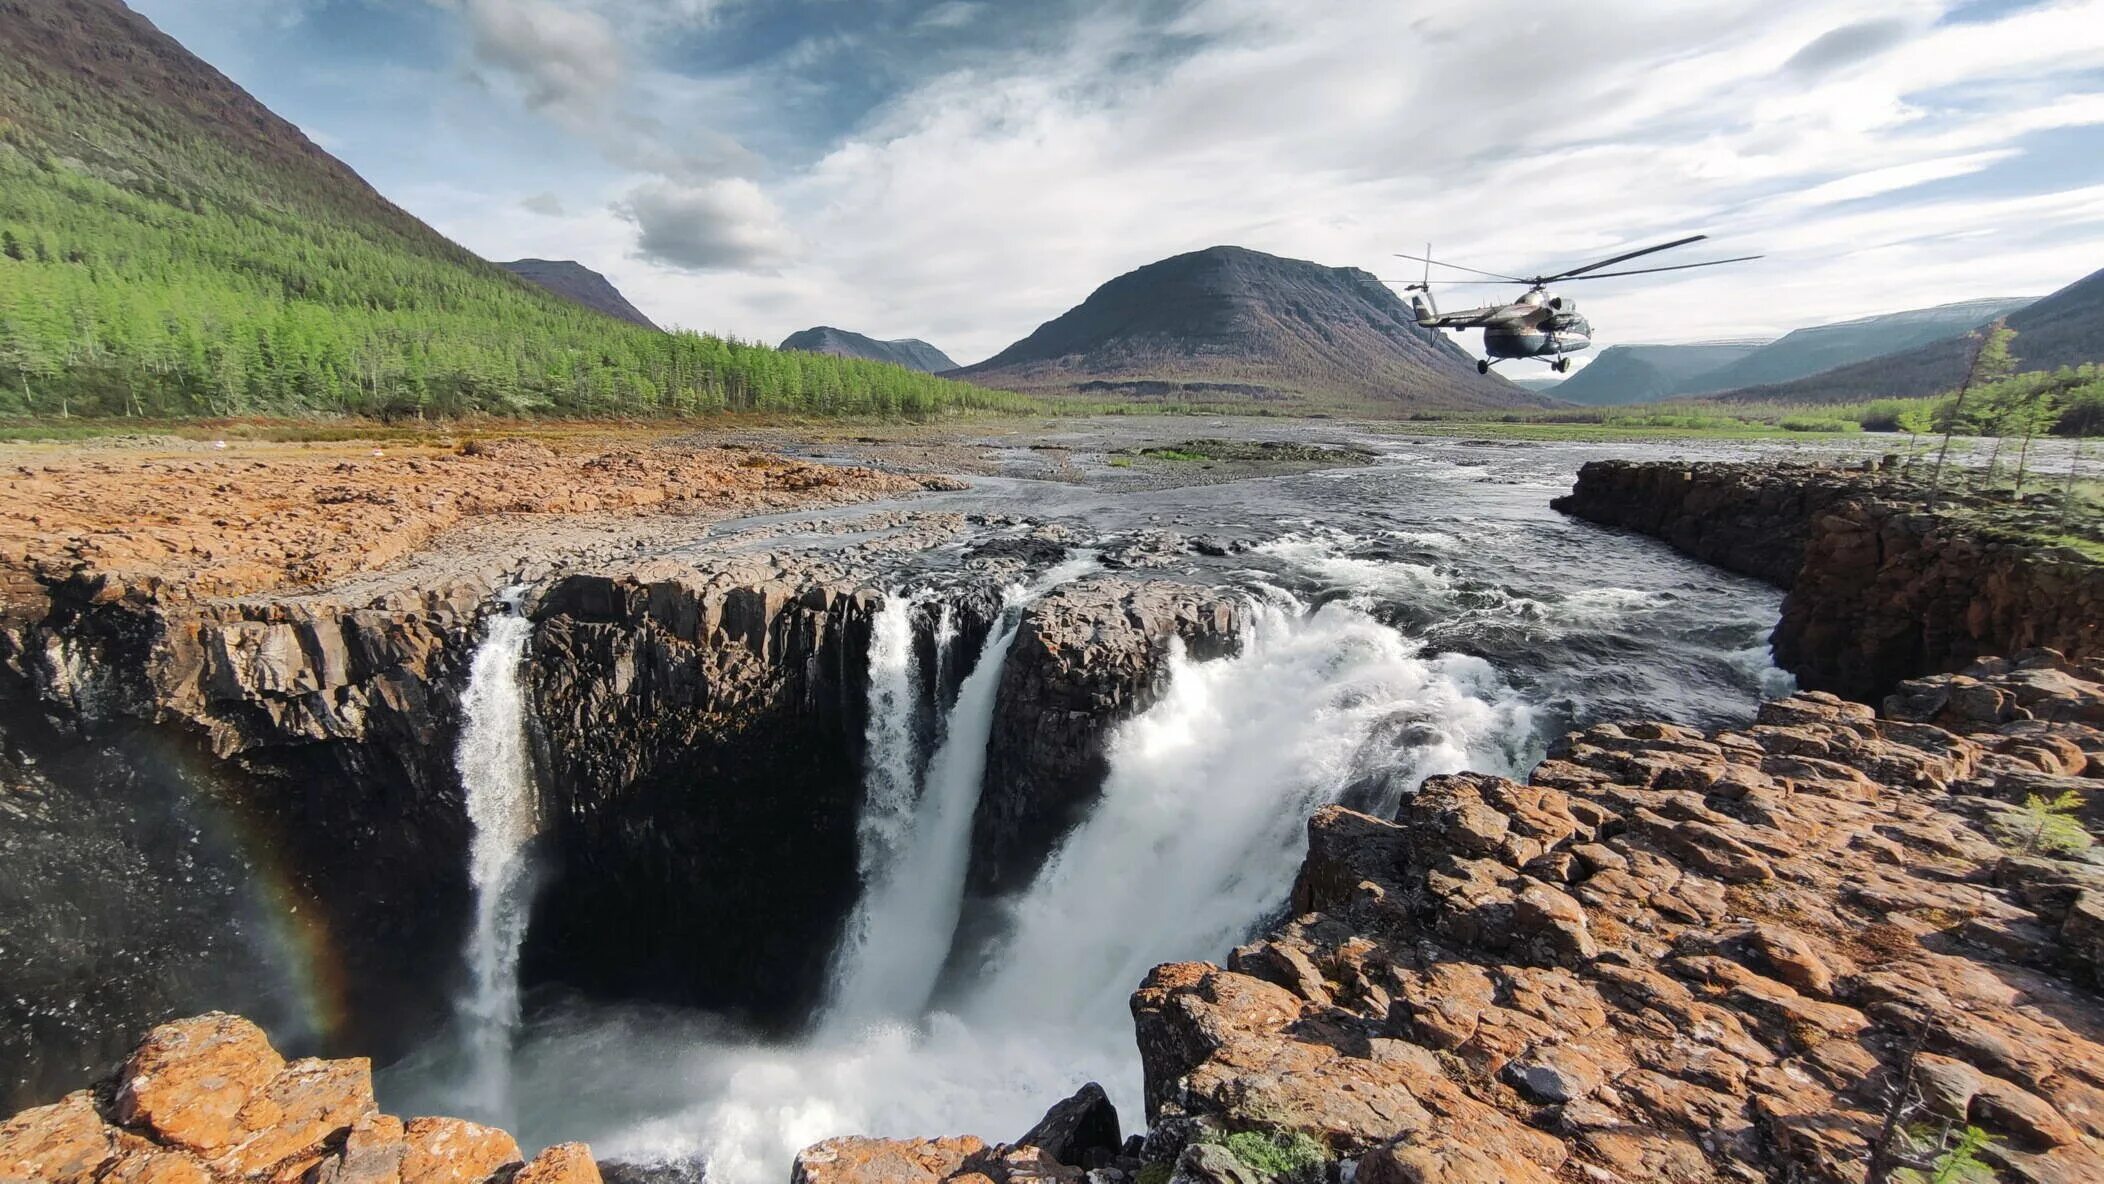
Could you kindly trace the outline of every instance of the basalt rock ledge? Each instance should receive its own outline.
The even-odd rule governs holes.
[[[1557,509],[1588,520],[1654,536],[1697,558],[1788,590],[1772,642],[1776,660],[1806,687],[1871,702],[1907,678],[1958,670],[1974,659],[2043,645],[2080,659],[2104,655],[2104,566],[2074,549],[2041,543],[2036,536],[2060,529],[2056,515],[1954,491],[1933,499],[1924,483],[1883,462],[1851,468],[1800,464],[1605,461],[1584,464],[1573,492],[1552,502]]]

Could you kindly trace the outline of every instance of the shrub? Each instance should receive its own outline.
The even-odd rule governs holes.
[[[1302,1131],[1267,1133],[1256,1131],[1241,1131],[1225,1136],[1220,1143],[1246,1166],[1268,1178],[1278,1179],[1310,1176],[1330,1159],[1327,1147]]]
[[[1803,416],[1786,416],[1778,423],[1784,430],[1795,432],[1846,433],[1862,431],[1864,425],[1856,421],[1825,417]]]
[[[2005,842],[2026,854],[2074,854],[2086,849],[2093,843],[2091,837],[2074,816],[2084,803],[2079,793],[2071,789],[2051,799],[2037,794],[2028,794],[2019,814],[2003,826]]]

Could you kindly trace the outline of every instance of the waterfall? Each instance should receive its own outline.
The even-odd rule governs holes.
[[[1061,563],[1027,587],[1008,589],[1000,621],[991,629],[947,716],[941,739],[913,805],[904,838],[881,867],[865,867],[865,888],[847,928],[836,964],[826,1022],[829,1027],[917,1017],[930,999],[955,934],[969,860],[972,820],[978,801],[1006,654],[1019,629],[1022,609],[1051,589],[1095,567],[1093,554]],[[912,710],[910,700],[895,701],[902,717]],[[873,684],[871,711],[875,712],[877,690]],[[894,726],[910,731],[910,718]]]
[[[566,1118],[559,1137],[587,1137],[600,1155],[643,1162],[702,1162],[715,1184],[768,1184],[802,1146],[845,1131],[892,1138],[955,1130],[1011,1138],[1084,1081],[1101,1081],[1125,1116],[1140,1114],[1141,1082],[1126,999],[1154,963],[1185,958],[1221,959],[1284,901],[1305,848],[1305,817],[1317,804],[1340,799],[1391,812],[1401,791],[1423,776],[1466,768],[1511,772],[1526,765],[1535,738],[1527,707],[1487,664],[1470,656],[1424,654],[1422,646],[1343,602],[1308,613],[1284,594],[1255,608],[1239,655],[1201,663],[1175,653],[1161,697],[1113,731],[1104,795],[1012,907],[1010,937],[966,985],[953,1012],[924,1012],[928,984],[947,955],[956,906],[948,869],[959,866],[977,780],[967,783],[943,852],[919,828],[898,868],[942,884],[911,904],[900,884],[874,885],[865,895],[887,901],[871,913],[886,938],[911,944],[910,958],[874,945],[861,951],[855,992],[812,1033],[792,1046],[750,1042],[696,1020],[682,1027],[659,1011],[596,1013],[577,1024],[544,1026],[521,1052]],[[956,753],[928,776],[915,825],[933,818],[948,775],[978,764],[962,754],[984,748],[983,724],[1014,622],[990,636],[951,716]],[[625,1099],[597,1123],[575,1117],[601,1093]],[[871,1006],[885,986],[893,1011]],[[580,1085],[581,1065],[605,1067]]]
[[[939,717],[946,705],[943,701],[950,679],[951,653],[959,634],[954,606],[948,600],[940,604],[933,639],[934,644],[933,701]]]
[[[866,883],[892,866],[910,833],[919,789],[916,776],[919,753],[915,725],[920,696],[920,680],[914,645],[914,601],[901,593],[889,593],[873,619],[868,659],[869,683],[865,749],[864,801],[858,822],[859,870]]]
[[[508,1121],[510,1106],[510,1055],[520,1013],[517,967],[530,905],[525,847],[536,830],[537,806],[527,741],[525,695],[521,667],[532,624],[516,610],[517,589],[506,591],[506,612],[489,620],[487,634],[473,656],[468,684],[462,699],[464,723],[455,757],[472,829],[469,870],[474,899],[474,922],[464,954],[470,977],[467,993],[456,1003],[467,1076],[461,1092],[462,1109],[473,1117],[500,1123]]]
[[[1289,601],[1255,605],[1240,655],[1196,664],[1175,647],[1163,697],[1112,734],[1104,794],[1010,909],[1011,935],[983,971],[962,1011],[976,1022],[1007,1025],[1027,1016],[1042,1024],[1123,1025],[1128,994],[1152,966],[1167,960],[1220,958],[1282,901],[1305,849],[1305,819],[1316,807],[1347,798],[1376,813],[1393,812],[1401,792],[1428,775],[1470,768],[1512,772],[1524,765],[1533,732],[1531,713],[1485,662],[1461,655],[1423,656],[1420,645],[1343,603],[1304,615]]]

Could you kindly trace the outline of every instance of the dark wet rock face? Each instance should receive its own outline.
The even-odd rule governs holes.
[[[1116,726],[1152,705],[1166,679],[1171,644],[1181,643],[1192,658],[1204,661],[1234,652],[1245,617],[1240,600],[1198,587],[1095,578],[1054,591],[1027,610],[1004,663],[983,788],[975,815],[969,882],[974,891],[998,895],[1024,889],[1053,848],[1095,802],[1109,770],[1105,745]]]
[[[487,583],[462,582],[434,592],[346,604],[327,599],[169,605],[83,598],[1,635],[0,853],[0,938],[12,963],[0,1040],[10,1100],[42,1099],[77,1084],[154,1021],[211,1006],[240,1005],[294,1045],[402,1056],[450,1015],[468,909],[468,823],[457,758],[469,665],[497,599]],[[869,631],[883,595],[859,576],[818,561],[729,556],[704,567],[658,559],[560,579],[538,595],[523,678],[543,823],[530,851],[540,890],[522,961],[522,981],[605,997],[696,1004],[786,1029],[809,1015],[858,884],[857,822],[862,809]],[[1024,881],[1102,785],[1107,730],[1150,702],[1177,636],[1203,657],[1231,646],[1237,610],[1210,591],[1102,582],[1057,592],[1025,611],[1004,662],[982,831],[991,863]],[[914,614],[925,743],[1000,614],[999,575],[929,594]],[[938,661],[937,616],[953,633]]]
[[[856,885],[855,821],[860,798],[857,730],[874,593],[766,572],[758,579],[688,573],[656,580],[575,576],[553,587],[537,608],[529,689],[548,769],[548,862],[561,869],[543,890],[525,955],[528,980],[557,980],[609,997],[655,999],[743,1011],[782,1025],[806,1014],[822,984],[830,937],[851,905]]]
[[[2104,567],[2070,551],[2009,539],[1965,513],[1927,511],[1923,488],[1876,473],[1799,465],[1598,461],[1585,464],[1573,492],[1553,504],[1565,513],[1658,537],[1690,555],[1790,590],[1772,640],[1778,664],[1796,674],[1802,686],[1871,701],[1907,678],[1955,670],[1978,658],[2044,645],[2078,657],[2104,654]]]
[[[204,1006],[238,1004],[300,1040],[334,1022],[339,1037],[389,1055],[444,1012],[446,980],[430,971],[456,950],[465,892],[465,825],[450,759],[457,715],[456,671],[473,641],[474,590],[353,611],[330,605],[211,605],[168,611],[129,602],[71,603],[61,597],[44,621],[12,624],[0,637],[1,849],[0,938],[12,967],[0,1045],[9,1096],[45,1096],[121,1050],[150,1022]]]

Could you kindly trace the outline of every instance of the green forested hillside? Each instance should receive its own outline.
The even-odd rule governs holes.
[[[890,414],[1021,403],[1010,396],[870,362],[769,350],[693,333],[659,334],[568,303],[483,262],[387,202],[350,170],[116,0],[0,0],[0,413],[184,415],[337,413],[684,414],[731,408]]]

